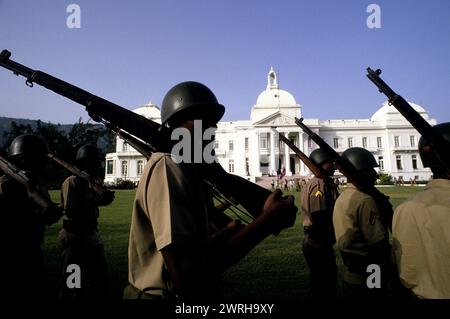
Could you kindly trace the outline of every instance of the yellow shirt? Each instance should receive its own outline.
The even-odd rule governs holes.
[[[425,189],[399,206],[395,211],[393,222],[393,252],[397,265],[401,281],[417,295],[424,298],[450,298],[450,180],[442,179],[436,179],[429,182]]]
[[[161,250],[171,244],[192,245],[200,249],[206,245],[209,237],[207,212],[204,195],[200,185],[196,183],[189,169],[182,164],[176,164],[172,159],[170,154],[154,153],[146,165],[137,190],[134,203],[130,230],[128,256],[129,274],[129,283],[138,289],[156,295],[161,295],[164,290],[170,290]]]
[[[380,221],[380,214],[375,201],[372,197],[356,188],[353,184],[349,183],[344,191],[339,196],[334,206],[333,221],[338,249],[342,253],[352,254],[362,257],[368,257],[369,246],[388,238],[388,232],[386,228]],[[344,276],[344,280],[350,283],[359,284],[363,282],[364,278],[357,274],[346,269]]]

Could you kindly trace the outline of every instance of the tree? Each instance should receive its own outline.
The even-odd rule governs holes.
[[[8,131],[3,132],[4,143],[2,147],[2,148],[7,149],[11,143],[14,139],[16,137],[23,134],[33,134],[33,129],[29,124],[23,125],[25,124],[18,124],[17,122],[13,121],[12,121],[10,125],[10,130]]]
[[[8,148],[14,138],[23,134],[34,134],[42,137],[47,143],[50,152],[70,163],[74,164],[78,148],[86,144],[92,144],[97,146],[100,150],[102,159],[106,153],[114,150],[114,134],[102,125],[95,125],[88,122],[83,123],[81,117],[71,128],[67,134],[63,132],[61,125],[57,124],[45,123],[38,119],[35,130],[30,124],[24,125],[11,122],[10,130],[2,133],[5,140],[4,147],[5,151]],[[51,161],[45,171],[46,178],[51,189],[58,189],[64,180],[70,173],[55,162]]]

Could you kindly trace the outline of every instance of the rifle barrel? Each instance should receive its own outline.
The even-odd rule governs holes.
[[[440,135],[435,133],[430,123],[425,120],[403,97],[399,95],[384,82],[379,75],[383,72],[379,69],[373,71],[369,66],[367,69],[367,76],[378,88],[380,92],[385,94],[388,98],[389,104],[393,105],[405,118],[419,133],[422,136],[435,146],[433,150],[444,168],[450,176],[450,166],[449,168],[450,157],[448,154],[448,149],[450,148],[450,144]]]

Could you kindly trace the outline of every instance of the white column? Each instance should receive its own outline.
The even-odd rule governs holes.
[[[290,176],[292,175],[290,169],[290,163],[289,148],[286,143],[285,146],[285,150],[284,148],[285,158],[285,162],[286,176]],[[284,134],[287,139],[288,137],[288,132],[285,132]]]
[[[276,175],[275,162],[275,135],[273,131],[271,132],[270,133],[270,159],[269,174],[272,175]]]
[[[299,132],[299,147],[301,151],[307,155],[308,155],[304,150],[304,136],[303,132]],[[305,165],[302,160],[301,162],[300,160],[300,167],[301,165],[300,173],[301,175],[305,175],[307,174],[306,170]]]
[[[253,142],[251,144],[252,151],[252,155],[251,160],[252,160],[251,169],[251,175],[259,177],[262,176],[260,169],[260,162],[259,145],[260,141],[259,140],[259,133],[255,132],[252,137]]]
[[[245,162],[246,158],[245,143],[245,138],[246,136],[243,131],[237,131],[237,133],[234,138],[234,156],[235,174],[242,176],[246,176],[246,171]]]

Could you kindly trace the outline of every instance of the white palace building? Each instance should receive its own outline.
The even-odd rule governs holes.
[[[309,155],[317,146],[294,122],[294,117],[302,117],[302,107],[289,92],[279,88],[276,72],[271,68],[268,74],[266,89],[260,93],[250,113],[250,120],[243,120],[228,122],[219,122],[216,134],[216,154],[220,163],[227,171],[255,181],[258,176],[275,176],[284,169],[287,176],[307,176],[312,174],[308,169],[284,143],[279,141],[277,134],[272,130],[274,126],[306,154]],[[428,180],[431,176],[430,170],[423,167],[417,148],[420,135],[403,117],[394,107],[385,102],[369,119],[328,120],[304,119],[304,123],[320,136],[340,154],[350,147],[362,147],[372,152],[380,166],[379,171],[392,174],[397,179],[401,177],[405,182],[415,178],[419,181]],[[117,137],[116,152],[106,154],[105,183],[114,183],[121,179],[138,182],[146,162],[145,158]],[[151,102],[134,110],[134,112],[160,123],[160,108]],[[432,125],[436,125],[436,120],[429,117],[427,112],[419,105],[410,103],[417,112]]]

